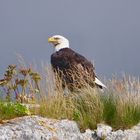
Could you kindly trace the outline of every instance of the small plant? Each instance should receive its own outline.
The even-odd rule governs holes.
[[[30,114],[30,111],[23,105],[19,103],[9,102],[4,102],[0,101],[0,120],[9,119],[16,117],[18,117],[28,115]]]
[[[38,72],[33,72],[32,69],[28,68],[17,68],[17,66],[15,65],[9,65],[4,75],[4,78],[0,80],[0,87],[2,87],[3,91],[6,95],[7,96],[5,96],[8,101],[12,101],[11,100],[13,96],[15,97],[17,101],[22,103],[25,102],[29,102],[34,101],[34,97],[35,93],[39,92],[39,82],[41,78],[40,74],[36,73]]]

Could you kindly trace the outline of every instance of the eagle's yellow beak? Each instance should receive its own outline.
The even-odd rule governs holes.
[[[55,38],[51,37],[49,39],[48,37],[48,42],[51,43],[57,43],[57,40]]]

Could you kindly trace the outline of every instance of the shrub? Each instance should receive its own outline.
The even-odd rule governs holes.
[[[35,72],[30,68],[25,68],[23,67],[19,68],[15,65],[9,65],[6,71],[5,70],[4,78],[0,80],[0,86],[2,91],[3,89],[3,93],[4,93],[7,100],[10,101],[15,97],[15,99],[19,102],[23,103],[24,102],[33,102],[34,100],[34,96],[36,92],[39,92],[39,82],[41,78],[39,73]]]

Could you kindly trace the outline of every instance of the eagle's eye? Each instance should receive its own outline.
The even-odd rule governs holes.
[[[55,40],[59,40],[59,38],[57,37],[54,38]]]

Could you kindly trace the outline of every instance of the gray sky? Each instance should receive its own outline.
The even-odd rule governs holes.
[[[140,72],[140,65],[139,63],[140,57],[140,1],[138,0],[0,0],[0,75],[3,73],[8,64],[12,64],[17,63],[17,59],[15,53],[20,53],[25,60],[30,63],[34,62],[39,65],[42,61],[48,63],[50,62],[50,56],[53,52],[53,48],[48,44],[47,39],[50,36],[57,34],[63,35],[69,39],[71,48],[80,53],[92,61],[94,60],[97,74],[108,77],[115,73],[120,74],[123,72],[136,76],[139,76]]]

